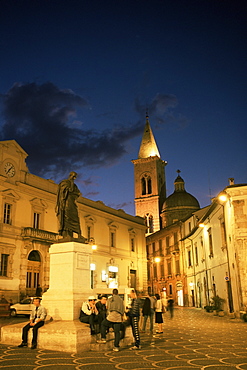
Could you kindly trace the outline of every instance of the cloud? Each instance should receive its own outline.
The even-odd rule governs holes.
[[[83,110],[91,108],[89,102],[69,89],[61,89],[50,82],[42,84],[30,83],[23,84],[17,83],[2,97],[4,122],[0,134],[1,140],[8,140],[15,139],[30,156],[28,160],[28,167],[32,173],[57,180],[66,175],[72,170],[76,171],[85,167],[92,168],[112,166],[125,154],[128,141],[137,136],[142,135],[144,125],[145,107],[136,98],[135,105],[136,109],[140,116],[140,120],[134,124],[127,126],[116,125],[101,131],[89,126],[81,117],[77,117],[79,112],[83,117]],[[161,118],[170,108],[176,107],[177,100],[174,95],[157,94],[149,106],[149,113]]]
[[[151,119],[151,124],[155,124],[156,129],[165,124],[168,125],[168,124],[180,129],[185,126],[186,118],[180,116],[176,116],[174,112],[174,108],[178,105],[178,101],[176,96],[172,94],[167,94],[157,93],[155,97],[154,97],[149,104],[143,104],[138,97],[135,100],[135,109],[142,118],[148,110],[148,114]]]

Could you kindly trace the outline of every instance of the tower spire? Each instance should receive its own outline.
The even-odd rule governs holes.
[[[149,121],[148,110],[146,112],[146,122],[142,139],[138,156],[139,160],[141,158],[145,158],[158,156],[160,158],[159,150],[158,149]]]

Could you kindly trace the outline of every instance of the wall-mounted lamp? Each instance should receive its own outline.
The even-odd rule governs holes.
[[[97,245],[95,244],[95,240],[92,236],[89,240],[89,244],[91,245],[92,250],[97,250]]]

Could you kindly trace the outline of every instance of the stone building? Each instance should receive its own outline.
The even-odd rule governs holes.
[[[147,231],[146,238],[146,245],[148,265],[148,291],[153,294],[161,293],[164,298],[172,296],[176,304],[203,307],[212,304],[212,298],[218,296],[224,300],[223,310],[232,315],[239,316],[241,311],[247,306],[247,266],[246,262],[247,250],[247,184],[234,184],[234,180],[229,178],[230,184],[206,207],[201,210],[197,199],[185,190],[185,184],[178,171],[178,175],[174,182],[174,192],[166,198],[164,169],[166,162],[162,161],[153,135],[150,126],[148,117],[146,117],[146,124],[140,148],[138,160],[133,161],[135,168],[135,195],[136,213],[146,218]]]
[[[35,294],[36,286],[40,284],[44,292],[49,286],[49,246],[56,242],[58,237],[57,233],[58,227],[55,212],[56,194],[58,185],[51,180],[47,180],[30,173],[27,168],[26,161],[27,154],[14,139],[0,142],[0,253],[0,293],[4,294],[7,299],[11,298],[14,302],[23,296]],[[115,286],[123,294],[126,288],[133,287],[139,290],[146,290],[147,273],[145,239],[145,227],[143,218],[129,215],[122,210],[116,210],[105,205],[100,201],[96,202],[80,196],[77,201],[82,233],[89,243],[97,245],[97,249],[93,251],[91,259],[91,294],[110,293]]]
[[[224,189],[216,198],[214,198],[211,205],[195,213],[183,223],[183,228],[182,249],[184,252],[187,277],[189,306],[203,307],[208,305],[212,302],[212,298],[217,295],[225,301],[222,308],[225,312],[239,316],[240,311],[244,309],[247,304],[246,253],[247,253],[247,184],[234,184],[231,178],[231,184]]]

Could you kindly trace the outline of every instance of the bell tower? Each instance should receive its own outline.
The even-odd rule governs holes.
[[[167,162],[162,160],[160,157],[159,151],[153,134],[150,126],[148,113],[146,116],[146,122],[141,144],[139,150],[138,159],[131,161],[134,165],[135,193],[135,212],[137,216],[145,217],[147,228],[147,235],[157,231],[161,229],[160,215],[163,203],[166,197],[166,184],[164,167],[166,166]]]

